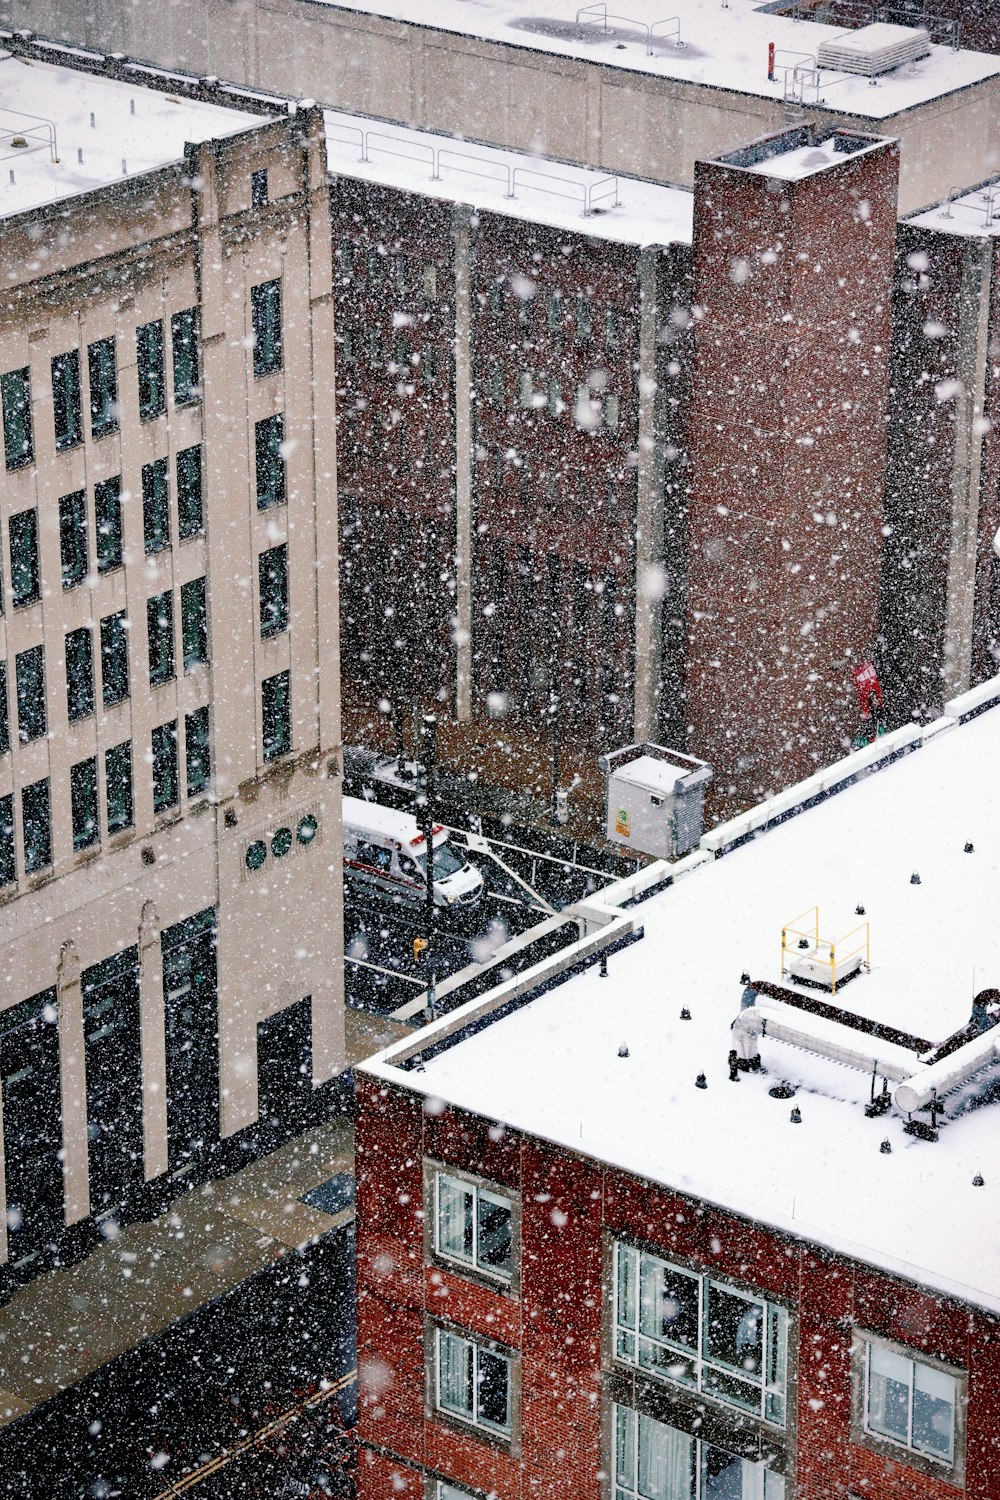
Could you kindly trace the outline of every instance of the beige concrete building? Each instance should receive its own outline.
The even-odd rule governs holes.
[[[92,1241],[102,1215],[135,1216],[173,1193],[260,1118],[287,1130],[305,1121],[344,1064],[340,874],[337,526],[329,205],[322,115],[314,109],[258,118],[7,55],[0,60],[5,152],[0,225],[0,395],[3,411],[0,775],[0,1262],[16,1280]]]
[[[995,122],[1000,112],[1000,59],[935,43],[926,56],[875,79],[820,65],[820,47],[851,35],[845,28],[775,14],[757,0],[728,0],[722,7],[699,0],[674,0],[662,7],[642,4],[581,7],[577,0],[550,0],[535,9],[512,0],[482,6],[456,0],[414,5],[413,0],[244,0],[238,6],[188,0],[161,7],[142,0],[8,0],[3,23],[88,47],[320,100],[326,105],[458,136],[691,187],[696,163],[798,119],[899,139],[901,152],[899,212],[914,212],[959,187],[970,187],[997,171]]]

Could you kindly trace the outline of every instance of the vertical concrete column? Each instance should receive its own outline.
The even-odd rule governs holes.
[[[84,1026],[80,960],[72,939],[63,943],[57,969],[57,982],[64,1182],[66,1223],[71,1224],[87,1217],[89,1210],[89,1167]]]
[[[147,1182],[166,1172],[168,1167],[166,1040],[165,1027],[162,955],[160,941],[160,926],[154,903],[147,900],[143,905],[139,927],[140,1036],[142,1072],[145,1177]]]
[[[959,320],[956,376],[962,385],[955,395],[955,438],[951,485],[952,507],[948,560],[943,671],[943,695],[945,699],[965,692],[971,685],[971,674],[978,533],[984,433],[977,430],[985,410],[991,297],[992,241],[968,237],[963,240],[964,260],[957,308]]]
[[[634,735],[637,742],[656,738],[659,719],[659,701],[662,670],[663,454],[657,423],[656,339],[659,322],[658,276],[660,250],[649,246],[639,253],[640,308],[638,390],[638,446],[635,573],[635,676]]]
[[[471,351],[471,248],[470,207],[457,204],[452,217],[452,235],[455,270],[455,315],[454,336],[455,362],[456,582],[456,616],[454,633],[456,645],[455,713],[460,722],[470,720],[472,704],[472,585],[471,581],[473,534],[472,472],[473,454],[471,407],[472,389]]]

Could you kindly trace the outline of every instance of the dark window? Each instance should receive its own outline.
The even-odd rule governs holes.
[[[209,708],[205,706],[185,715],[185,746],[187,793],[190,798],[204,791],[209,784],[211,775],[210,722]]]
[[[2,398],[5,456],[6,468],[10,470],[25,466],[33,460],[33,440],[29,371],[27,367],[0,375],[0,394]]]
[[[589,340],[592,333],[591,306],[590,299],[584,295],[578,295],[576,301],[576,331],[577,339],[582,341]]]
[[[202,394],[200,380],[200,317],[198,308],[192,308],[171,315],[171,337],[173,372],[174,402],[179,405],[188,404],[199,401]]]
[[[616,347],[620,341],[620,316],[617,308],[609,307],[605,313],[605,341],[608,347]]]
[[[189,581],[181,586],[181,596],[183,661],[185,670],[197,663],[207,663],[209,659],[208,636],[207,586],[205,576]]]
[[[177,732],[177,720],[152,729],[153,791],[154,812],[158,813],[177,805],[179,801],[179,778]]]
[[[142,420],[150,420],[162,414],[166,406],[164,348],[164,333],[162,321],[156,320],[136,328],[136,343],[140,416]]]
[[[107,813],[107,829],[109,834],[120,832],[133,824],[133,795],[131,749],[131,742],[127,741],[106,751],[105,761]]]
[[[67,709],[70,722],[74,722],[92,714],[95,709],[95,694],[92,632],[90,627],[82,627],[67,634],[65,638],[67,685]]]
[[[173,594],[170,589],[147,600],[147,625],[150,685],[155,686],[172,679],[175,675],[173,612]]]
[[[99,841],[98,779],[96,758],[89,758],[72,766],[70,772],[72,828],[73,847],[76,852],[85,849]]]
[[[204,528],[202,467],[202,450],[200,444],[178,452],[176,462],[177,482],[178,530],[180,539],[186,539],[200,533]]]
[[[60,451],[79,444],[83,438],[80,355],[78,349],[53,357],[51,364],[55,441],[56,449]]]
[[[47,720],[45,692],[44,647],[39,645],[17,654],[15,661],[16,692],[17,696],[19,742],[24,744],[45,736],[47,729]]]
[[[286,670],[262,681],[262,715],[264,760],[269,761],[288,753],[291,748],[290,672]]]
[[[118,391],[115,337],[109,337],[88,345],[88,367],[90,386],[90,412],[93,438],[98,438],[116,430],[119,424],[118,401]]]
[[[0,798],[0,887],[12,884],[16,879],[15,845],[14,838],[13,799],[11,794]]]
[[[95,486],[95,510],[97,565],[101,574],[123,565],[123,529],[121,476],[116,476]]]
[[[274,280],[251,288],[251,301],[253,336],[253,355],[254,375],[259,377],[279,370],[282,366],[282,311],[281,280]]]
[[[22,788],[22,809],[25,873],[34,873],[50,865],[52,861],[51,841],[50,792],[49,780],[45,778]]]
[[[146,554],[151,554],[164,550],[170,546],[169,482],[168,459],[159,459],[142,467],[144,546]]]
[[[10,725],[9,706],[7,686],[7,662],[0,662],[0,755],[8,752],[10,748]]]
[[[11,516],[9,526],[9,537],[11,561],[11,593],[14,606],[21,607],[36,602],[40,597],[40,571],[37,510],[29,509]]]
[[[279,413],[255,423],[256,484],[258,509],[264,509],[284,502],[286,498],[285,463],[281,449],[284,441],[284,415]]]
[[[60,542],[62,582],[64,591],[83,583],[88,571],[88,554],[86,500],[85,491],[80,490],[59,499]]]
[[[262,639],[272,637],[287,629],[289,621],[289,599],[287,545],[281,544],[260,553],[258,559],[260,628]]]
[[[102,619],[100,624],[103,701],[105,708],[110,707],[125,700],[129,695],[127,620],[126,613],[122,611]]]
[[[268,193],[268,172],[265,167],[251,172],[251,207],[260,208],[266,206],[269,200]]]

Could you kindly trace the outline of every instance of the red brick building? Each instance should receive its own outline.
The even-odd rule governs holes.
[[[768,795],[842,755],[857,728],[850,671],[873,652],[877,634],[898,152],[892,143],[835,130],[824,137],[801,126],[695,167],[694,295],[699,309],[690,408],[691,486],[686,578],[687,616],[686,686],[690,749],[712,762],[739,804]]]
[[[999,1500],[1000,1277],[989,1183],[1000,1127],[988,1087],[993,1031],[969,1041],[961,955],[990,898],[965,916],[950,895],[954,840],[986,795],[1000,732],[1000,712],[960,727],[941,720],[901,763],[889,747],[881,770],[817,808],[804,785],[799,814],[737,849],[737,838],[690,858],[672,887],[613,915],[607,979],[593,966],[548,992],[490,994],[366,1063],[357,1080],[359,1450],[358,1489],[362,1500],[557,1500],[863,1500]],[[872,911],[873,964],[823,1018],[782,970],[779,998],[740,996],[739,963],[774,979],[776,934],[804,885],[823,900],[824,920],[849,922],[860,890]],[[954,1029],[971,1049],[960,1089],[942,1093],[933,1129],[910,1130],[901,1087],[866,1110],[878,1082],[857,1055],[870,1047],[877,1070],[900,1062],[920,1082],[928,1065],[914,1050],[894,1052],[870,1015],[939,1039]],[[759,1073],[725,1065],[732,1017],[764,1016]],[[903,841],[931,790],[945,788],[938,826],[921,836],[922,885],[912,886]],[[914,907],[920,908],[922,966],[912,967]],[[885,839],[876,855],[862,843],[874,816]],[[995,954],[976,983],[995,983]]]

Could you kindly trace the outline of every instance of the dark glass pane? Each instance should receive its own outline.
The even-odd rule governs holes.
[[[55,441],[57,451],[74,446],[82,441],[83,435],[80,358],[78,349],[53,357],[51,363]]]
[[[12,794],[0,798],[0,887],[12,884],[16,879],[13,804]]]
[[[732,1293],[711,1283],[707,1289],[708,1311],[705,1353],[707,1357],[716,1360],[750,1376],[759,1376],[763,1365],[764,1311],[762,1304]]]
[[[127,741],[106,751],[105,760],[107,811],[107,826],[109,835],[131,826],[133,821],[133,808],[131,742]]]
[[[284,439],[284,415],[279,413],[255,423],[255,447],[257,506],[262,509],[284,502],[286,497],[285,462],[281,450]]]
[[[703,1443],[701,1450],[703,1474],[702,1500],[744,1500],[744,1494],[756,1495],[762,1493],[748,1473],[747,1478],[751,1487],[744,1488],[744,1459]],[[752,1470],[757,1470],[757,1464],[747,1466]]]
[[[291,744],[290,673],[286,670],[262,682],[262,715],[264,760],[269,761],[289,752]]]
[[[59,501],[60,541],[62,584],[64,590],[80,585],[88,574],[88,556],[86,498],[84,490],[62,497]]]
[[[69,721],[74,722],[93,714],[95,707],[93,648],[91,627],[82,627],[67,634],[65,640],[67,684],[67,708]]]
[[[480,1190],[478,1197],[478,1261],[480,1265],[508,1273],[512,1268],[512,1217],[510,1204]]]
[[[109,707],[122,701],[129,696],[128,647],[126,615],[124,611],[101,619],[101,652],[104,707]]]
[[[90,386],[90,406],[92,435],[97,438],[118,429],[118,390],[116,360],[116,346],[114,337],[109,337],[88,345],[88,367]]]
[[[164,334],[162,321],[157,320],[136,328],[136,341],[140,415],[143,421],[155,418],[164,412],[166,403],[164,353]]]
[[[509,1375],[510,1369],[508,1359],[481,1348],[478,1359],[478,1416],[481,1423],[506,1430],[510,1424]]]
[[[40,572],[37,511],[31,508],[11,516],[9,526],[9,539],[11,559],[11,593],[14,606],[20,607],[36,602],[40,597]]]
[[[8,372],[0,376],[0,397],[2,401],[6,469],[15,469],[30,463],[33,458],[33,433],[32,426],[29,369],[25,367],[19,370]]]
[[[149,659],[149,674],[151,687],[172,679],[175,675],[174,656],[173,593],[169,590],[147,600],[147,628]]]
[[[275,280],[251,288],[252,318],[254,342],[253,358],[255,376],[261,376],[280,369],[282,365],[282,313],[280,280]]]
[[[142,473],[144,541],[145,553],[150,554],[165,550],[170,544],[170,525],[168,460],[162,459],[143,466]]]
[[[188,796],[193,797],[204,791],[209,784],[211,775],[210,732],[210,721],[209,710],[206,705],[185,716],[185,746],[187,789]]]
[[[121,476],[116,476],[95,486],[95,517],[98,572],[104,573],[123,564],[123,532]]]
[[[187,539],[201,532],[204,526],[203,504],[202,457],[201,445],[180,451],[177,455],[177,494],[179,535],[181,539]]]
[[[0,662],[0,755],[10,750],[10,722],[7,683],[7,662]]]
[[[179,801],[179,785],[177,720],[154,728],[152,732],[153,778],[153,791],[154,811],[158,813],[177,805]]]
[[[46,867],[52,863],[51,842],[50,796],[49,782],[47,778],[22,788],[22,810],[25,872],[31,874]]]
[[[200,371],[200,321],[198,308],[191,308],[173,315],[171,319],[171,339],[173,368],[174,404],[188,404],[201,399]]]
[[[73,846],[76,852],[91,846],[99,839],[98,780],[96,759],[92,758],[73,765],[70,773]]]
[[[185,670],[197,663],[207,663],[209,659],[208,638],[207,580],[201,576],[182,585],[181,598],[183,661]]]
[[[19,741],[23,744],[44,736],[47,729],[47,719],[45,695],[44,646],[38,645],[18,654],[15,659],[15,668],[18,715]]]
[[[261,636],[266,639],[282,632],[289,626],[288,564],[286,543],[259,553],[259,579],[260,623]]]
[[[253,171],[251,175],[251,207],[256,208],[266,206],[268,202],[268,170],[264,168]]]

